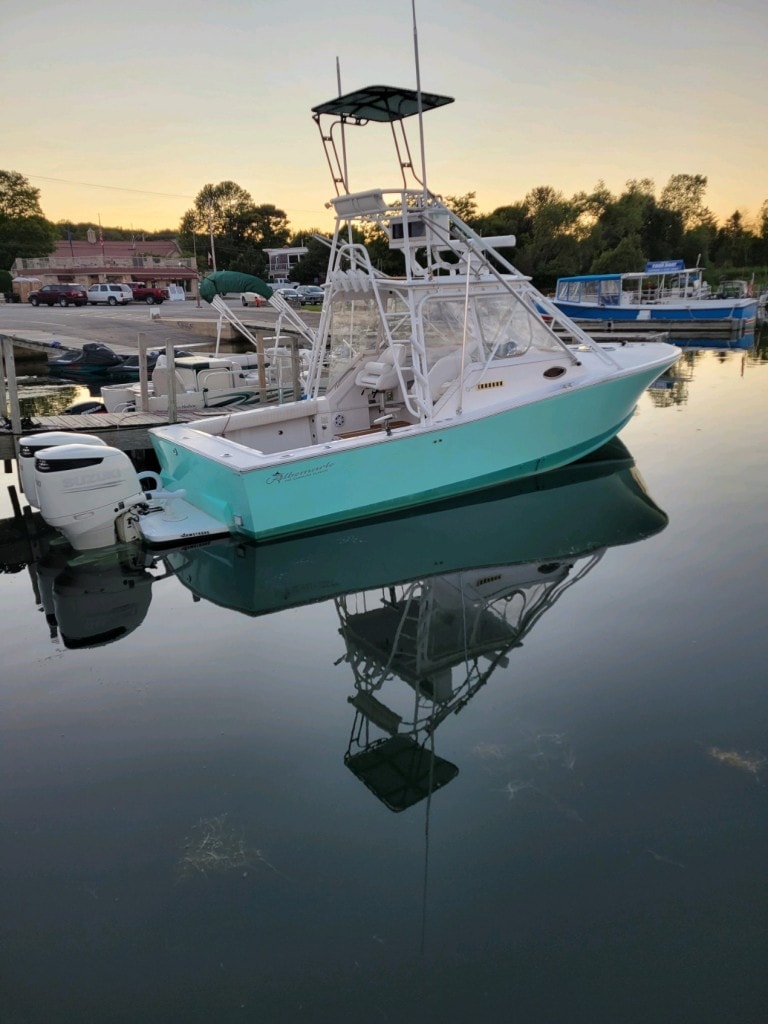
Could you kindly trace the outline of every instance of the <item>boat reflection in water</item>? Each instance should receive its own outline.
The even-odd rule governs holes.
[[[750,350],[756,346],[756,334],[752,330],[737,337],[721,336],[706,337],[708,336],[675,338],[675,343],[678,347],[694,349],[699,348],[704,349],[737,350]]]
[[[257,616],[325,600],[334,600],[345,648],[340,657],[351,668],[355,690],[348,700],[355,712],[345,764],[391,811],[402,811],[429,796],[456,776],[458,768],[434,752],[434,731],[447,716],[460,710],[502,665],[548,608],[597,565],[609,547],[640,541],[664,528],[668,519],[648,495],[627,449],[617,439],[587,458],[556,471],[408,515],[384,518],[348,528],[266,544],[230,538],[159,553],[123,546],[99,556],[69,552],[70,560],[51,554],[37,566],[41,600],[53,631],[58,626],[66,647],[80,647],[116,641],[138,627],[149,611],[152,584],[173,575],[196,597],[247,615]]]
[[[52,637],[59,635],[64,646],[71,649],[103,646],[129,635],[144,621],[151,603],[151,585],[159,578],[155,561],[139,549],[132,549],[127,546],[116,547],[97,554],[76,555],[69,546],[54,543],[35,566],[38,598]]]
[[[414,515],[394,517],[349,529],[262,546],[226,540],[164,555],[167,566],[196,596],[253,616],[328,599],[334,600],[345,648],[342,658],[352,669],[354,718],[345,764],[390,810],[401,811],[421,801],[454,778],[459,768],[434,753],[434,733],[439,724],[471,699],[541,617],[565,591],[595,567],[609,547],[638,541],[663,529],[668,519],[649,497],[625,446],[616,440],[583,461],[547,474]]]

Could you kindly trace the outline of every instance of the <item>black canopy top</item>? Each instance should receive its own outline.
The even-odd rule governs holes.
[[[418,113],[419,109],[419,93],[413,90],[380,85],[375,85],[355,91],[312,108],[314,114],[330,114],[344,117],[381,122],[391,122],[400,120]],[[421,108],[423,112],[454,102],[453,98],[429,93],[421,92]]]

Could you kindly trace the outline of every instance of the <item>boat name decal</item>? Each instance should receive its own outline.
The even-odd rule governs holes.
[[[333,462],[329,461],[319,466],[309,468],[296,471],[287,471],[285,472],[277,471],[265,480],[267,485],[292,482],[323,474],[333,467]]]

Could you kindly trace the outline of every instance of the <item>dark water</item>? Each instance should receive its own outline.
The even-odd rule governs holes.
[[[5,1024],[220,1022],[606,1022],[763,1022],[766,1018],[768,739],[765,518],[768,501],[766,352],[687,350],[675,370],[643,398],[621,441],[582,465],[468,502],[310,540],[259,548],[222,542],[150,561],[128,550],[95,560],[43,539],[32,565],[6,547],[0,584],[0,880],[0,1020]],[[3,476],[0,513],[8,517],[10,476]]]

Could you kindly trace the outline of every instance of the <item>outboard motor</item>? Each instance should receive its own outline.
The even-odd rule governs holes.
[[[35,455],[43,449],[68,444],[75,442],[86,445],[106,446],[106,442],[97,436],[63,431],[49,431],[20,438],[19,445],[19,473],[22,490],[31,508],[40,508],[34,477],[35,469]]]
[[[117,540],[117,522],[132,508],[147,501],[139,477],[128,456],[121,450],[107,446],[101,447],[77,443],[71,443],[40,450],[35,457],[35,483],[41,514],[46,523],[60,531],[75,550],[83,551],[113,545]]]

